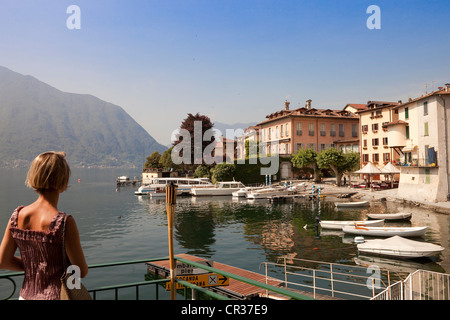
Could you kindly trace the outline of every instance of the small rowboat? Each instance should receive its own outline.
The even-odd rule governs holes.
[[[325,221],[320,221],[320,226],[324,229],[338,230],[342,230],[343,226],[349,225],[353,225],[356,223],[357,225],[370,226],[383,226],[384,224],[384,220],[376,220],[356,221],[345,221],[327,220],[323,220]]]
[[[367,214],[367,217],[371,219],[377,219],[375,220],[382,219],[389,221],[395,221],[410,220],[412,215],[411,213],[387,213],[385,214]]]
[[[394,257],[405,258],[411,258],[430,257],[438,254],[446,248],[434,244],[406,239],[399,236],[395,236],[387,239],[368,240],[363,243],[357,245],[358,251],[364,253]]]
[[[367,201],[361,201],[359,202],[335,202],[335,206],[339,208],[340,207],[354,207],[369,206],[369,202]]]
[[[349,226],[345,226],[341,229],[346,233],[359,235],[366,236],[373,236],[390,237],[394,236],[413,237],[419,237],[425,235],[429,227],[370,227],[354,225],[353,226]]]

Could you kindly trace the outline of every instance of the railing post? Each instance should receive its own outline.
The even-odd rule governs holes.
[[[176,285],[175,281],[176,273],[176,266],[174,257],[173,246],[173,225],[175,208],[176,200],[176,192],[177,186],[172,183],[167,185],[166,186],[166,205],[168,224],[168,234],[169,250],[170,270],[171,300],[175,300],[176,294]]]

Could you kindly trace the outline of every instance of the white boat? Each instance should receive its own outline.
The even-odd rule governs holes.
[[[247,199],[252,199],[250,200],[259,199],[268,199],[275,196],[280,196],[284,195],[295,194],[296,192],[295,190],[287,187],[280,186],[276,186],[274,187],[268,187],[258,190],[253,191],[249,193],[246,194]]]
[[[360,226],[383,226],[384,224],[384,220],[375,220],[353,221],[346,221],[326,220],[322,220],[324,221],[320,221],[320,226],[324,229],[338,230],[342,230],[343,227],[349,225],[354,225],[355,223]]]
[[[222,196],[229,195],[231,196],[233,192],[237,191],[245,187],[241,182],[231,181],[224,182],[219,182],[214,186],[210,186],[206,187],[200,186],[193,187],[191,190],[191,194],[195,196]]]
[[[156,193],[157,190],[163,188],[167,185],[172,183],[177,185],[177,195],[184,194],[189,194],[193,186],[214,186],[208,179],[200,178],[180,178],[170,177],[168,178],[152,178],[149,184],[146,184],[138,188],[134,195],[148,195],[151,193]]]
[[[367,217],[371,219],[383,219],[389,221],[406,220],[410,220],[412,216],[412,214],[410,213],[386,213],[384,214],[367,214]]]
[[[390,237],[398,235],[398,236],[411,237],[419,237],[424,235],[427,231],[429,227],[370,227],[354,225],[343,226],[342,230],[346,233],[359,235],[366,236],[373,236]]]
[[[411,258],[430,257],[438,254],[445,249],[444,247],[437,245],[420,241],[416,241],[397,236],[396,236],[385,239],[368,240],[361,244],[357,245],[359,252],[363,253],[404,258]]]
[[[232,196],[235,197],[246,197],[248,193],[252,192],[253,191],[262,189],[264,187],[245,187],[233,192],[232,191]]]
[[[370,205],[368,201],[360,201],[358,202],[335,202],[335,206],[339,208],[342,207],[357,207],[368,206]]]

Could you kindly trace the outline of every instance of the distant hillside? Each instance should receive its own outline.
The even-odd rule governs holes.
[[[144,129],[120,107],[104,101],[90,95],[66,93],[56,89],[30,76],[25,76],[14,72],[4,67],[0,67],[0,166],[8,166],[27,165],[37,155],[42,152],[52,150],[64,150],[72,166],[121,166],[125,167],[142,166],[144,157],[155,151],[163,152],[166,148],[160,144]]]

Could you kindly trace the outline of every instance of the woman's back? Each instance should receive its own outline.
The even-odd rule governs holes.
[[[62,225],[65,214],[61,212],[56,212],[53,217],[49,214],[39,215],[25,209],[22,215],[21,212],[25,208],[22,206],[16,209],[11,217],[11,223],[10,232],[20,251],[24,266],[25,272],[24,282],[22,286],[21,297],[25,299],[59,299],[61,285],[60,278],[63,273]]]

